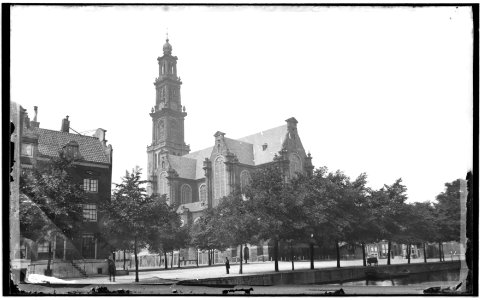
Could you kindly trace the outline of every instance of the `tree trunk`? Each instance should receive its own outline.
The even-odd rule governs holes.
[[[290,253],[292,265],[292,270],[294,270],[294,258],[293,249],[292,240],[290,243]]]
[[[441,263],[442,261],[442,244],[443,243],[439,242],[439,259]]]
[[[442,242],[441,246],[442,244],[442,260],[445,261],[445,256],[444,245]]]
[[[167,252],[166,251],[162,251],[164,252],[165,263],[164,266],[165,264],[165,268],[167,271],[168,267]]]
[[[274,256],[275,268],[275,272],[279,272],[278,261],[278,239],[274,239]]]
[[[48,248],[48,253],[47,270],[48,276],[51,276],[51,269],[50,264],[51,266],[52,249],[52,243],[53,242],[49,241]]]
[[[173,267],[174,253],[172,249],[171,254],[171,270]]]
[[[239,274],[242,274],[243,272],[243,246],[244,245],[240,244],[240,265]]]
[[[340,256],[339,245],[338,240],[335,241],[336,247],[337,263],[337,268],[340,268]]]
[[[411,261],[411,244],[408,244],[407,247],[408,263],[409,265]]]
[[[126,253],[124,248],[123,255],[123,270],[127,269],[126,268],[125,262],[126,260]]]
[[[423,244],[423,251],[424,259],[424,263],[427,263],[426,251],[425,242],[423,242],[422,246]]]
[[[180,257],[181,253],[181,249],[179,247],[178,256],[178,268],[180,268],[180,267],[181,255]]]
[[[363,262],[363,266],[366,267],[366,254],[365,247],[365,243],[363,243],[361,244],[362,248],[362,254]]]
[[[387,265],[391,265],[391,242],[389,239],[388,244],[388,254]]]
[[[312,241],[310,241],[310,269],[314,269],[314,245]]]
[[[138,269],[138,264],[137,247],[137,237],[135,237],[134,249],[135,259],[135,282],[139,282]]]

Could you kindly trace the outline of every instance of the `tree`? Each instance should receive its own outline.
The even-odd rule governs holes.
[[[371,190],[369,198],[369,207],[378,219],[375,230],[376,230],[376,235],[381,240],[388,240],[388,253],[387,264],[390,265],[391,259],[391,242],[402,230],[404,219],[404,206],[407,198],[406,193],[406,188],[402,183],[402,179],[398,179],[391,185],[384,185],[384,187],[379,190]]]
[[[303,190],[304,204],[303,206],[304,210],[303,216],[306,218],[308,234],[312,235],[312,238],[320,243],[327,242],[333,243],[337,253],[337,267],[340,267],[339,242],[346,241],[352,236],[354,215],[357,214],[355,205],[357,200],[358,195],[354,192],[362,188],[354,185],[347,176],[340,171],[328,173],[327,168],[325,167],[314,171],[313,175],[309,177]],[[313,252],[311,247],[311,260],[313,263]],[[363,183],[362,177],[357,184]]]
[[[86,203],[86,195],[80,184],[75,182],[70,174],[75,170],[74,160],[60,153],[60,157],[50,159],[45,168],[34,168],[31,172],[22,174],[20,184],[20,191],[27,197],[20,197],[20,226],[22,235],[37,242],[41,239],[48,241],[48,258],[46,275],[51,275],[50,265],[52,256],[52,241],[58,234],[70,240],[78,236],[82,229],[83,213],[82,204]]]
[[[376,240],[376,236],[374,234],[376,226],[377,218],[373,213],[369,206],[369,198],[368,200],[369,190],[366,186],[367,181],[367,177],[365,173],[359,175],[355,181],[351,182],[348,194],[349,199],[353,202],[350,208],[354,210],[350,213],[351,219],[350,230],[346,234],[347,241],[360,246],[362,249],[363,266],[366,266],[366,261],[365,244],[368,242],[372,242]]]
[[[214,208],[210,208],[203,211],[203,215],[191,227],[191,239],[190,243],[198,248],[202,250],[207,250],[209,254],[208,257],[208,262],[211,266],[212,258],[212,252],[214,249],[223,250],[230,246],[225,243],[227,242],[222,232],[223,228],[222,229],[221,222],[217,210]]]
[[[104,223],[104,235],[111,239],[122,242],[124,246],[131,246],[135,256],[135,266],[136,272],[135,281],[139,282],[138,271],[138,259],[137,254],[139,247],[146,247],[153,242],[153,232],[160,232],[162,226],[169,221],[169,217],[167,213],[165,198],[154,196],[147,196],[145,188],[141,186],[147,182],[141,180],[141,169],[137,167],[130,173],[126,171],[126,175],[122,179],[122,184],[115,184],[115,189],[110,203],[103,208],[103,212],[106,216]]]
[[[298,213],[293,209],[298,203],[292,199],[292,194],[288,187],[288,183],[281,170],[279,164],[275,163],[259,170],[253,173],[251,183],[246,192],[246,198],[249,199],[250,206],[258,224],[259,231],[256,238],[258,240],[272,240],[274,245],[274,255],[275,271],[279,272],[278,261],[278,254],[279,240],[287,238],[293,227],[293,222],[289,219]]]
[[[256,235],[259,231],[259,224],[256,215],[253,210],[252,200],[244,198],[240,191],[235,191],[220,201],[220,203],[214,210],[215,215],[219,215],[219,230],[217,230],[218,235],[221,233],[218,239],[222,239],[224,243],[235,247],[240,246],[240,268],[239,273],[242,274],[243,258],[243,244],[250,243],[255,239]]]
[[[443,251],[443,242],[448,241],[455,241],[460,240],[460,217],[461,219],[460,210],[460,180],[455,180],[449,183],[445,183],[445,191],[436,196],[437,201],[435,204],[435,211],[437,218],[438,236],[440,260],[442,261]]]
[[[164,195],[158,200],[161,204],[163,212],[162,215],[165,215],[165,220],[163,224],[155,230],[151,230],[150,232],[148,249],[159,254],[163,253],[165,260],[165,269],[168,269],[167,258],[167,253],[174,251],[176,249],[183,247],[187,242],[187,229],[181,227],[181,220],[179,215],[176,211],[174,206],[168,206],[166,202],[166,196]]]

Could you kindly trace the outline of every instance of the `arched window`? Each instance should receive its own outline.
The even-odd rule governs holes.
[[[206,186],[207,185],[203,184],[199,187],[199,201],[202,203],[207,203],[207,191]]]
[[[159,176],[159,194],[161,195],[166,194],[168,198],[169,196],[169,189],[167,177],[167,173],[166,172],[162,172]]]
[[[243,170],[240,175],[240,182],[241,192],[244,193],[246,188],[250,183],[250,175],[248,171],[247,170]]]
[[[290,160],[289,158],[290,164],[290,174],[291,176],[295,176],[296,173],[302,172],[302,163],[300,158],[296,153],[295,155],[294,153],[290,155]]]
[[[181,203],[184,204],[191,203],[192,201],[192,191],[191,187],[187,184],[183,184],[181,190]]]
[[[219,156],[215,161],[214,170],[214,198],[217,199],[222,198],[222,197],[226,196],[226,170],[223,157]]]

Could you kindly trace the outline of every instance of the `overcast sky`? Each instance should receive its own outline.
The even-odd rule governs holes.
[[[315,167],[327,166],[332,171],[340,169],[353,178],[364,172],[368,173],[369,186],[379,188],[401,177],[408,189],[409,201],[434,200],[436,195],[444,190],[444,183],[463,177],[472,165],[473,92],[472,87],[472,14],[468,7],[273,7],[145,6],[77,7],[22,6],[13,8],[11,15],[11,99],[26,108],[33,119],[33,105],[39,106],[38,120],[42,128],[60,130],[62,118],[69,114],[73,130],[84,132],[101,127],[107,130],[107,138],[114,150],[113,181],[119,183],[125,171],[138,166],[147,169],[146,146],[151,143],[151,120],[149,113],[155,102],[154,80],[158,75],[157,57],[161,56],[167,30],[174,55],[178,57],[178,74],[182,79],[181,100],[186,107],[185,140],[193,152],[214,145],[213,134],[219,130],[231,138],[238,138],[285,124],[286,118],[295,117],[298,121],[298,130],[305,149],[312,154]]]

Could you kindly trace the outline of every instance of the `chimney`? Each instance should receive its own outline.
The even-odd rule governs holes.
[[[294,130],[297,126],[298,121],[293,117],[290,118],[286,120],[285,121],[287,122],[288,128],[294,128]]]
[[[39,128],[39,124],[41,123],[37,122],[38,107],[36,106],[34,106],[34,111],[35,113],[33,121],[31,121],[31,126],[37,128]]]
[[[94,134],[93,136],[97,138],[105,147],[106,145],[107,140],[105,138],[105,132],[107,131],[101,128],[98,128]]]
[[[69,116],[67,115],[62,121],[61,132],[64,132],[69,133],[70,123],[69,119],[68,121]]]

